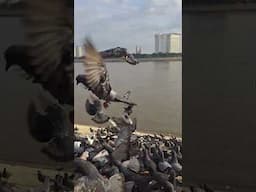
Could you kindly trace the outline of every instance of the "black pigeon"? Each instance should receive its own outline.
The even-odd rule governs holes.
[[[73,105],[74,98],[73,89],[73,82],[74,78],[73,71],[73,28],[73,4],[65,0],[47,0],[43,1],[39,0],[24,0],[24,21],[26,33],[26,45],[14,45],[8,48],[5,53],[6,65],[6,70],[7,70],[14,65],[19,65],[28,75],[34,79],[34,82],[41,84],[47,91],[61,103]]]
[[[38,181],[42,183],[45,182],[46,176],[42,174],[42,173],[39,169],[37,172],[37,177]]]
[[[4,168],[2,174],[2,178],[8,179],[12,176],[11,175],[7,170],[8,169]]]
[[[5,61],[6,59],[5,71],[7,71],[13,66],[17,65],[19,66],[28,74],[29,78],[26,79],[28,79],[32,78],[33,70],[29,64],[29,63],[31,60],[31,59],[28,54],[28,46],[20,45],[12,45],[5,50],[4,55]]]
[[[35,111],[35,107],[32,103],[29,107],[28,113],[29,131],[33,138],[40,142],[46,143],[42,151],[51,158],[58,161],[68,161],[73,160],[73,140],[71,136],[70,136],[73,132],[72,128],[69,124],[68,118],[65,112],[60,105],[51,105],[46,108],[45,114],[41,114]]]

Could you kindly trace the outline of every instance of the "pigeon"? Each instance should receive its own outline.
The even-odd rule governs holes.
[[[3,170],[1,174],[1,178],[3,178],[7,180],[11,177],[11,173],[9,171],[8,172],[6,168],[3,168]]]
[[[144,149],[145,157],[145,164],[149,169],[151,174],[155,181],[156,181],[165,188],[165,191],[172,192],[174,192],[174,187],[172,183],[167,180],[169,179],[167,175],[162,173],[158,171],[157,172],[157,167],[154,161],[150,158],[149,153],[147,149]]]
[[[85,61],[84,59],[85,74],[83,75],[79,75],[76,77],[77,83],[81,83],[86,87],[101,100],[110,101],[117,101],[126,102],[121,100],[121,96],[119,99],[117,93],[113,90],[110,84],[109,77],[106,66],[101,55],[96,49],[91,41],[92,40],[86,39],[84,46],[85,48]]]
[[[44,180],[41,185],[34,188],[29,191],[33,192],[50,192],[50,186],[51,186],[50,182],[50,178],[46,176]]]
[[[57,104],[61,106],[67,105],[71,108],[73,107],[74,99],[74,87],[73,42],[74,30],[73,17],[73,2],[66,0],[47,0],[43,1],[39,0],[23,0],[24,10],[24,18],[23,18],[25,29],[25,43],[20,45],[11,45],[5,52],[6,67],[5,68],[7,72],[13,67],[17,66],[27,73],[27,79],[32,80],[32,83],[36,83],[40,87],[57,102],[53,105]],[[55,137],[57,137],[56,141],[63,140],[61,143],[65,143],[65,137],[63,133],[68,131],[72,132],[72,123],[63,122],[64,128],[60,122],[58,128],[55,119],[47,116],[51,114],[44,115],[45,111],[45,108],[41,109],[34,109],[30,106],[35,104],[34,100],[28,108],[28,121],[30,132],[33,138],[40,142],[47,142]],[[64,156],[73,155],[70,151],[66,151],[66,146],[58,148]],[[73,122],[73,110],[71,109],[69,114],[66,118],[68,121]],[[60,161],[69,161],[73,159],[71,158],[59,158]],[[48,105],[52,105],[52,101],[48,101]],[[59,133],[56,131],[63,129]],[[52,153],[50,157],[55,157]]]
[[[180,172],[182,171],[182,167],[178,161],[176,152],[174,151],[170,152],[172,153],[172,155],[170,159],[169,160],[169,161],[171,165],[174,169],[175,171]]]
[[[39,182],[43,183],[45,181],[46,177],[47,176],[43,175],[41,171],[39,169],[37,172],[37,178]]]
[[[86,191],[93,190],[105,192],[124,192],[125,187],[124,183],[124,179],[122,175],[120,174],[116,174],[110,177],[110,179],[105,178],[101,175],[93,164],[87,161],[76,159],[75,161],[76,171],[77,171],[83,174],[83,177],[79,178],[79,182],[75,184],[75,188],[74,191],[79,191],[78,188],[80,188],[80,191]]]
[[[172,166],[168,163],[169,162],[165,160],[163,151],[161,150],[159,146],[158,147],[158,151],[161,158],[161,159],[158,163],[158,167],[161,172],[165,173],[169,172],[172,168]]]
[[[110,119],[104,113],[101,104],[100,100],[105,100],[104,106],[107,106],[109,102],[113,101],[116,102],[120,102],[132,105],[136,105],[135,104],[127,101],[122,97],[118,95],[116,91],[113,90],[110,84],[110,80],[106,66],[100,53],[96,49],[90,39],[86,39],[84,46],[85,48],[85,57],[84,62],[85,74],[81,74],[76,77],[77,84],[82,83],[89,91],[89,99],[86,100],[86,111],[91,115],[96,115],[93,119],[96,123],[105,123]],[[127,56],[127,58],[131,58]],[[134,62],[137,63],[137,61]]]
[[[134,132],[133,126],[125,122],[121,118],[117,121],[118,118],[114,120],[116,125],[109,126],[97,129],[91,131],[94,136],[94,142],[86,147],[85,146],[85,151],[89,151],[91,158],[87,158],[86,160],[94,165],[100,176],[109,181],[112,176],[119,173],[123,175],[125,180],[124,186],[126,191],[130,192],[141,191],[162,192],[183,191],[182,178],[181,173],[182,167],[180,163],[180,160],[177,156],[176,151],[182,152],[180,148],[182,144],[177,138],[158,135],[140,135]],[[104,163],[100,163],[99,160],[103,157],[107,159]],[[82,175],[88,179],[87,173]],[[88,134],[85,138],[91,137]],[[131,148],[137,148],[135,150]],[[92,160],[97,159],[98,161]]]
[[[132,133],[131,129],[128,125],[127,127],[122,127],[119,133],[118,134],[118,138],[116,139],[115,146],[115,150],[112,155],[113,155],[116,160],[123,161],[128,159],[129,157],[130,142],[130,138]]]

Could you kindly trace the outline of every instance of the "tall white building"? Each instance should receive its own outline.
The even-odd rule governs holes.
[[[80,57],[84,56],[84,50],[83,46],[76,46],[74,49],[74,57]]]
[[[170,34],[169,43],[169,53],[182,53],[182,35],[178,33],[172,33]]]
[[[167,53],[169,49],[169,34],[155,34],[155,52],[158,53]]]
[[[182,51],[182,35],[178,33],[165,33],[163,34],[155,34],[155,53],[181,53]]]
[[[159,46],[160,42],[160,35],[159,34],[155,34],[155,53],[161,52],[160,51],[160,44]]]

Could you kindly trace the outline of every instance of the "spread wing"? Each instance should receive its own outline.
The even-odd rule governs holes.
[[[73,56],[70,55],[73,54],[73,14],[71,10],[72,8],[68,6],[66,0],[25,0],[25,20],[26,34],[29,47],[29,54],[32,58],[31,65],[33,66],[35,73],[39,78],[40,80],[47,81],[50,76],[63,64],[63,58],[66,53],[66,59],[69,55],[73,60]]]
[[[106,99],[109,94],[111,90],[110,81],[109,83],[109,78],[106,67],[100,54],[93,45],[91,41],[87,38],[86,41],[84,45],[85,51],[85,61],[84,59],[85,74],[86,82],[88,89],[92,90],[93,93],[101,99]]]

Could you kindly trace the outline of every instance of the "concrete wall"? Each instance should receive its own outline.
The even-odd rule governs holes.
[[[217,185],[250,186],[256,186],[256,157],[255,153],[256,139],[256,120],[255,116],[256,112],[256,58],[255,54],[256,46],[255,40],[256,28],[255,22],[256,18],[255,6],[247,6],[236,6],[196,7],[192,9],[183,9],[183,104],[183,132],[184,154],[184,167],[183,176],[185,183],[209,183]]]

